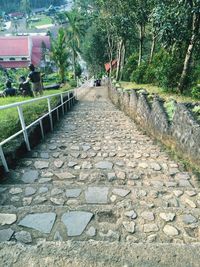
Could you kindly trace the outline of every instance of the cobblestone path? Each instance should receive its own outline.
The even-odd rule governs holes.
[[[113,106],[106,97],[106,88],[92,89],[60,123],[54,132],[47,137],[44,143],[38,146],[18,164],[17,168],[11,172],[10,177],[0,188],[0,242],[11,241],[34,245],[40,240],[53,241],[84,241],[92,240],[105,242],[129,242],[130,244],[141,243],[197,244],[200,240],[200,196],[199,183],[194,174],[185,171],[181,163],[173,160],[149,137],[143,134],[131,120]],[[83,266],[74,264],[65,266]],[[119,266],[115,264],[108,266]]]

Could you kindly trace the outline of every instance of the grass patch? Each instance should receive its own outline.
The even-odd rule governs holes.
[[[36,21],[31,21],[30,23],[30,27],[33,28],[38,27],[36,26],[41,26],[49,24],[52,24],[52,20],[49,16],[43,15],[37,15],[37,18],[40,20]]]
[[[170,92],[163,91],[165,90],[161,88],[160,87],[149,84],[138,84],[130,82],[120,82],[120,86],[126,90],[131,89],[138,89],[142,88],[147,90],[150,94],[157,94],[159,95],[168,102],[171,102],[172,99],[176,100],[178,102],[183,102],[181,103],[190,102],[197,102],[197,99],[194,98],[189,96],[180,95],[176,93]]]
[[[21,129],[20,122],[18,116],[17,108],[10,108],[12,109],[4,110],[0,111],[0,142],[4,140],[15,133]],[[34,103],[23,106],[24,116],[26,124],[27,125],[31,123],[39,117],[44,114],[48,111],[47,100],[45,99]],[[4,105],[27,100],[32,99],[29,97],[8,97],[6,98],[0,98],[0,105]],[[50,95],[65,91],[66,91],[67,87],[64,87],[60,90],[54,90],[44,91],[44,95]],[[60,98],[55,96],[51,100],[51,104],[54,108]]]

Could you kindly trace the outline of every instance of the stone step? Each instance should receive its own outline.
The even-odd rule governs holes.
[[[18,243],[16,244],[12,242],[0,244],[0,255],[1,261],[0,266],[4,266],[27,267],[27,263],[31,266],[56,266],[79,267],[158,267],[199,267],[200,244],[140,244],[135,244],[131,242],[112,242],[112,246],[109,242],[104,242],[89,240],[91,241],[85,241],[49,242],[41,241],[35,245],[29,246]]]
[[[1,207],[0,220],[0,242],[5,241],[19,239],[17,235],[25,235],[31,242],[35,242],[42,238],[50,241],[63,240],[65,241],[70,239],[83,241],[91,239],[101,241],[129,241],[135,243],[144,243],[148,242],[163,243],[187,243],[187,244],[200,242],[200,209],[155,208],[153,209],[131,205],[128,201],[123,201],[117,205],[94,205],[88,204],[77,206],[64,206],[40,205],[17,208],[13,206],[7,206]]]
[[[96,182],[92,183],[92,185],[87,185],[83,182],[78,184],[58,181],[54,181],[53,183],[48,183],[40,184],[36,183],[32,184],[23,184],[3,186],[0,189],[0,205],[12,205],[16,207],[35,205],[41,205],[45,204],[50,205],[61,205],[66,206],[71,205],[81,205],[86,203],[101,204],[108,204],[117,205],[123,201],[129,201],[133,205],[152,208],[162,207],[191,208],[200,208],[200,188],[180,188],[182,187],[169,188],[161,186],[160,187],[142,186],[126,186],[106,183],[102,182],[101,184]]]

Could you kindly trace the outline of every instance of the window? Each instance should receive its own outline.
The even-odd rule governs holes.
[[[26,57],[22,57],[21,60],[26,61],[27,61],[27,58]]]
[[[15,61],[16,59],[12,57],[11,56],[10,61]]]
[[[0,57],[0,61],[3,61],[5,59],[1,58]]]

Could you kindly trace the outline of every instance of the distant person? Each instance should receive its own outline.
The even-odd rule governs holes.
[[[35,70],[35,66],[32,64],[30,64],[29,67],[30,72],[26,81],[27,82],[29,82],[29,80],[32,84],[32,89],[35,96],[40,95],[44,94],[43,93],[42,79],[41,76],[40,72]]]
[[[21,76],[19,79],[20,84],[19,85],[19,90],[20,94],[24,96],[24,97],[27,96],[33,97],[34,96],[33,94],[33,90],[32,92],[31,86],[28,80],[27,82],[24,76]]]
[[[11,96],[15,96],[16,94],[16,89],[12,87],[12,84],[10,80],[7,81],[5,87],[6,85],[6,89],[3,91],[3,95],[6,97]]]

